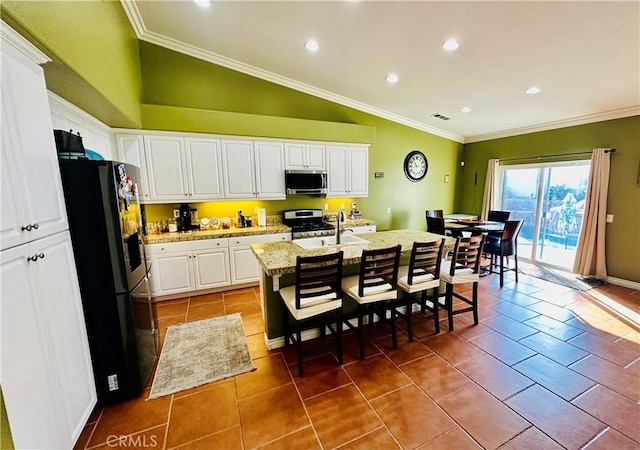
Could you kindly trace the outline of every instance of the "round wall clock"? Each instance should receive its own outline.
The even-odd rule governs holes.
[[[426,175],[428,168],[428,162],[426,156],[421,152],[417,150],[409,152],[404,161],[404,170],[405,174],[409,180],[416,182],[422,180]]]

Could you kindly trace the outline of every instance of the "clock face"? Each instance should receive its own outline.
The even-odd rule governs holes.
[[[424,178],[426,175],[428,168],[428,164],[426,156],[420,151],[414,150],[408,154],[404,161],[404,170],[405,174],[409,180],[416,182]]]

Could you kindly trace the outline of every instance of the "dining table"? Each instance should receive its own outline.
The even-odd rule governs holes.
[[[449,230],[454,236],[462,235],[462,232],[470,232],[472,235],[487,234],[492,231],[502,231],[505,224],[501,222],[476,219],[459,219],[451,222],[445,222],[445,230]]]

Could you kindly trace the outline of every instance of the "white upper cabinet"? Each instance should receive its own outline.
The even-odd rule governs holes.
[[[224,193],[226,198],[256,198],[256,189],[254,171],[254,153],[253,142],[249,141],[236,141],[224,140],[221,142],[222,150],[222,158],[225,177],[224,182]]]
[[[186,163],[184,156],[184,138],[168,136],[144,136],[145,155],[148,171],[150,194],[151,200],[184,202],[189,200]]]
[[[189,138],[185,140],[188,176],[188,187],[189,195],[191,200],[202,200],[219,199],[224,198],[222,161],[220,147],[220,143],[218,140],[198,139],[193,139]]]
[[[366,197],[368,194],[368,148],[364,147],[342,146],[327,146],[327,168],[328,188],[327,197]]]
[[[285,168],[288,170],[323,170],[326,168],[325,159],[325,146],[316,144],[286,143],[285,146]]]
[[[224,140],[221,142],[225,192],[225,198],[232,198],[236,199],[245,198],[281,199],[286,198],[284,183],[284,145],[280,142],[260,142]]]
[[[138,190],[141,201],[146,201],[150,200],[149,187],[143,137],[139,135],[119,134],[116,137],[117,146],[120,152],[120,158],[123,162],[137,166],[140,171],[140,180],[138,180]]]
[[[254,142],[255,156],[255,171],[257,191],[256,196],[263,199],[285,199],[286,195],[284,179],[284,145],[280,142],[259,142]]]
[[[1,90],[2,180],[1,231],[0,240],[1,250],[65,230],[68,225],[53,134],[53,130],[42,68],[16,49],[5,44],[2,49],[1,70],[2,85]]]

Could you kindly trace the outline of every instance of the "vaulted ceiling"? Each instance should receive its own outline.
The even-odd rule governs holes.
[[[188,1],[120,0],[139,38],[168,48],[460,142],[468,142],[640,114],[640,1],[594,1],[433,2],[429,1],[210,1],[207,7]],[[450,38],[459,42],[459,49],[447,52],[441,45]],[[320,50],[309,53],[304,44],[313,38]],[[384,78],[395,73],[399,80],[392,85]],[[529,87],[539,87],[539,94],[526,94]]]

